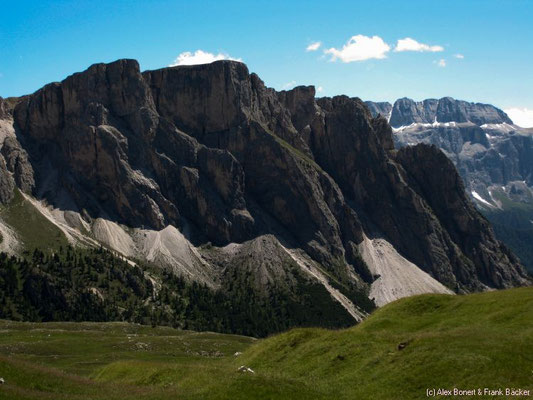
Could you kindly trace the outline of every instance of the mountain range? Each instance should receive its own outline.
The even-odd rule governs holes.
[[[212,289],[230,293],[235,287],[265,299],[265,306],[277,301],[306,299],[324,314],[334,307],[353,321],[361,321],[374,306],[381,306],[398,298],[421,293],[463,293],[527,285],[532,282],[516,256],[496,238],[490,224],[478,211],[469,197],[475,191],[496,209],[502,206],[487,197],[502,173],[502,194],[525,190],[532,180],[526,153],[512,165],[495,157],[501,143],[502,151],[512,152],[532,138],[516,128],[500,135],[501,126],[512,126],[507,116],[490,106],[475,106],[446,99],[416,103],[401,99],[392,107],[343,96],[316,99],[314,86],[301,86],[281,93],[269,88],[240,61],[218,61],[211,64],[173,67],[141,72],[136,60],[120,60],[107,64],[97,64],[21,98],[0,99],[0,227],[2,251],[22,256],[35,250],[68,246],[106,247],[131,264],[150,264]],[[446,132],[451,148],[460,140],[462,150],[451,154],[444,145],[421,144],[397,147],[399,143],[411,144],[417,126],[430,137],[435,130]],[[479,177],[479,182],[465,179],[466,189],[453,161],[462,175],[468,170]],[[470,154],[473,162],[458,163],[463,154]],[[488,177],[479,165],[490,167]],[[325,294],[328,300],[312,303]]]
[[[452,160],[464,182],[469,196],[480,210],[494,225],[497,236],[509,245],[519,256],[528,269],[533,270],[533,129],[525,129],[515,125],[505,112],[491,105],[465,102],[447,97],[440,99],[429,99],[419,102],[405,98],[397,100],[393,105],[387,102],[366,102],[373,115],[381,114],[388,119],[393,129],[394,142],[397,148],[420,143],[432,144],[438,147]]]

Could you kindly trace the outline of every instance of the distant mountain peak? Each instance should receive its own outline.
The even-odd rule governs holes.
[[[512,121],[504,111],[488,104],[474,103],[461,100],[457,100],[451,97],[444,97],[440,99],[427,99],[419,102],[406,98],[400,99],[396,101],[392,108],[390,122],[393,127],[398,127],[418,123],[449,122],[454,122],[459,123],[470,122],[477,125],[507,123],[512,125]]]

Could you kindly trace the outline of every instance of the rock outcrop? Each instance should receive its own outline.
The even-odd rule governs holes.
[[[4,119],[8,118],[8,115],[7,106],[4,99],[1,96],[0,98],[0,119]]]
[[[17,100],[12,98],[5,100],[0,97],[0,204],[6,204],[12,200],[15,187],[19,188],[23,191],[28,193],[32,191],[34,185],[33,170],[27,153],[16,137],[12,117],[13,107]]]

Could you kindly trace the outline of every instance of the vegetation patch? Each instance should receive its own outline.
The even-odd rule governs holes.
[[[68,245],[67,239],[61,230],[40,213],[30,202],[25,199],[19,189],[15,189],[12,201],[6,206],[0,206],[0,216],[18,235],[26,251],[31,253],[35,248],[43,248],[57,250],[59,247]]]
[[[104,248],[76,248],[65,246],[50,254],[37,249],[23,259],[0,252],[0,318],[25,321],[124,321],[156,326],[162,325],[185,329],[241,334],[258,337],[262,337],[298,326],[320,326],[338,328],[351,326],[355,322],[340,304],[334,302],[323,286],[300,278],[293,290],[274,285],[266,294],[255,290],[248,274],[234,270],[235,275],[226,279],[229,283],[216,290],[195,282],[190,282],[172,272],[140,263],[134,266]]]

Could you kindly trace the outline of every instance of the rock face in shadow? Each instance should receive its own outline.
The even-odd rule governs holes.
[[[136,60],[121,60],[108,64],[97,64],[58,83],[50,84],[19,101],[13,112],[15,132],[13,137],[25,152],[34,172],[32,183],[20,178],[16,185],[60,208],[72,208],[89,218],[107,218],[131,227],[159,229],[175,224],[194,242],[221,245],[249,240],[264,234],[273,234],[289,247],[302,249],[340,281],[349,281],[362,287],[373,280],[357,249],[365,234],[386,237],[402,255],[456,292],[528,284],[525,272],[513,256],[494,239],[493,232],[467,200],[453,165],[432,148],[421,147],[412,152],[395,152],[391,128],[384,117],[374,118],[361,100],[344,96],[315,100],[314,87],[299,87],[281,93],[269,88],[241,62],[221,61],[206,65],[175,67],[141,73]],[[438,107],[432,103],[417,112],[421,120]],[[6,149],[6,165],[12,174],[16,167],[9,168],[12,152]],[[414,166],[419,165],[426,175],[418,176]],[[426,188],[439,184],[434,194]],[[5,193],[10,193],[9,183],[5,183]]]
[[[172,122],[161,118],[156,110],[150,89],[143,79],[136,60],[122,60],[108,65],[98,64],[81,73],[72,75],[60,84],[51,84],[19,103],[15,111],[15,120],[21,136],[33,145],[35,163],[50,165],[57,174],[56,180],[61,187],[66,189],[80,210],[85,208],[93,217],[106,216],[131,226],[144,226],[160,229],[169,224],[180,225],[182,213],[204,228],[207,236],[218,237],[223,242],[242,235],[251,219],[244,211],[243,186],[244,176],[239,164],[229,152],[203,146],[190,136],[178,130]],[[47,179],[48,169],[43,167],[44,173],[38,178],[44,183]],[[175,205],[185,203],[181,210]]]
[[[404,147],[398,152],[397,159],[406,172],[407,180],[412,188],[425,199],[451,240],[459,249],[457,256],[470,266],[469,271],[483,282],[495,282],[498,287],[504,287],[508,284],[513,285],[521,284],[522,277],[513,275],[510,270],[501,267],[502,263],[517,264],[517,260],[506,247],[496,240],[491,227],[487,220],[479,214],[465,192],[463,183],[452,162],[435,146],[420,144],[416,146]],[[461,264],[455,264],[456,273],[462,273]],[[419,167],[424,164],[424,168]]]

